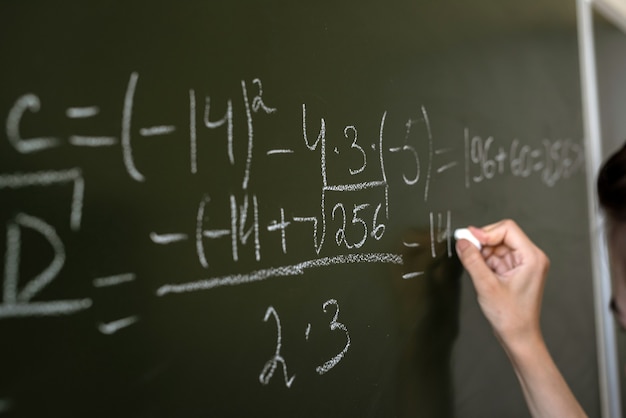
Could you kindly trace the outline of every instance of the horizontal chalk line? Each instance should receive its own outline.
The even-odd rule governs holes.
[[[275,277],[298,276],[304,274],[304,270],[313,268],[317,268],[343,264],[381,263],[398,264],[403,264],[403,260],[402,255],[389,253],[367,253],[363,254],[352,254],[314,259],[291,265],[265,269],[255,271],[248,274],[238,274],[206,279],[180,284],[169,284],[159,287],[156,292],[157,296],[162,296],[172,293],[185,293],[213,289],[218,287],[239,285],[262,281]]]
[[[266,153],[269,157],[269,155],[282,154],[293,154],[294,152],[294,150],[290,149],[272,149],[274,150],[270,150]]]
[[[406,279],[410,279],[418,277],[424,274],[424,272],[420,272],[422,271],[418,272],[414,272],[403,274],[402,278],[406,280]]]
[[[92,307],[92,299],[83,299],[81,300],[67,300],[44,302],[31,302],[11,304],[0,304],[0,319],[4,318],[19,317],[42,316],[54,316],[72,314]]]
[[[74,135],[69,138],[69,143],[74,146],[97,147],[102,147],[111,146],[115,145],[118,141],[117,137],[101,136],[90,136],[78,135]]]
[[[86,106],[84,107],[71,107],[66,110],[66,116],[69,118],[75,118],[73,119],[82,118],[86,118],[96,116],[99,112],[99,107],[95,106]]]
[[[97,278],[93,280],[94,287],[107,287],[116,286],[125,283],[133,281],[137,278],[134,273],[126,273],[124,274],[114,275],[110,276]]]
[[[385,181],[372,181],[370,182],[357,183],[351,184],[339,185],[325,186],[322,190],[329,191],[337,191],[341,192],[344,191],[357,191],[369,189],[388,185]]]
[[[0,188],[17,188],[35,186],[45,186],[54,184],[58,184],[75,181],[83,177],[79,168],[59,171],[44,171],[29,173],[21,173],[0,175]]]
[[[140,135],[145,136],[143,137],[151,136],[166,135],[172,133],[176,130],[176,126],[166,125],[161,126],[156,126],[145,128],[140,128]]]
[[[154,232],[150,232],[150,238],[153,243],[160,244],[168,244],[180,241],[186,240],[189,236],[186,234],[158,234]]]

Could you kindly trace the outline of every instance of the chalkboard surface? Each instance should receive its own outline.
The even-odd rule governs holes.
[[[0,113],[5,124],[0,143],[0,249],[2,268],[0,410],[5,416],[260,417],[333,417],[528,416],[516,378],[476,304],[475,295],[454,254],[453,228],[514,217],[553,259],[542,321],[546,338],[557,363],[590,416],[600,415],[590,272],[574,5],[567,2],[519,1],[438,2],[396,0],[331,2],[233,1],[137,2],[60,2],[4,1],[0,7]]]

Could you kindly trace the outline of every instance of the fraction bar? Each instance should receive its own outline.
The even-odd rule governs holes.
[[[157,296],[162,296],[173,293],[186,293],[212,289],[225,286],[234,286],[262,281],[275,277],[301,276],[308,269],[324,267],[343,264],[356,264],[379,263],[394,264],[403,265],[403,255],[388,253],[366,253],[364,254],[352,254],[314,259],[291,265],[259,270],[246,274],[237,274],[206,279],[180,284],[169,284],[159,287],[156,292]]]
[[[373,181],[371,182],[367,182],[350,184],[329,186],[324,187],[324,191],[353,191],[364,190],[384,186],[388,185],[383,181]]]

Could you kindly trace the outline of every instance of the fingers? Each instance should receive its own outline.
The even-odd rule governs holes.
[[[503,245],[512,250],[524,249],[534,245],[532,242],[515,222],[507,219],[481,228],[470,227],[471,231],[481,243],[483,246],[492,247]]]
[[[485,259],[486,263],[496,274],[501,276],[515,268],[515,264],[513,258],[510,253],[502,257],[499,257],[494,255],[490,256]]]
[[[477,289],[481,289],[496,279],[490,266],[488,265],[480,251],[472,244],[468,241],[464,239],[460,239],[456,244],[456,248],[457,254],[461,262],[470,275],[474,284]]]
[[[546,271],[549,266],[549,261],[545,255],[530,239],[514,221],[506,219],[486,226],[481,228],[469,227],[470,231],[479,241],[483,246],[481,253],[486,265],[491,268],[494,273],[500,277],[504,274],[513,274],[513,270],[518,268],[542,270]]]
[[[481,228],[469,227],[470,231],[484,247],[480,251],[467,240],[459,239],[456,245],[458,257],[469,274],[476,290],[480,307],[501,341],[506,345],[539,332],[539,318],[543,288],[549,265],[549,260],[540,248],[531,241],[514,221],[504,220]]]

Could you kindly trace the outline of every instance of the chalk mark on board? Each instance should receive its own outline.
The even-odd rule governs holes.
[[[196,228],[196,250],[199,260],[201,264],[205,269],[209,267],[209,265],[205,255],[204,245],[202,240],[203,236],[203,227],[205,207],[210,201],[209,195],[205,195],[198,206]]]
[[[227,125],[227,143],[229,160],[231,165],[235,164],[233,144],[233,111],[232,100],[228,99],[225,115],[222,119],[215,121],[210,121],[210,105],[211,100],[208,95],[205,99],[204,123],[207,128],[212,129],[218,128],[226,123]],[[195,167],[195,160],[192,160],[192,167]]]
[[[428,167],[426,177],[426,182],[424,190],[424,202],[428,201],[429,192],[431,179],[432,168],[433,154],[433,139],[431,127],[429,117],[425,107],[422,105],[421,110],[427,133],[428,139]]]
[[[66,256],[63,243],[53,227],[40,219],[20,212],[7,225],[7,247],[5,257],[5,262],[3,292],[3,302],[9,304],[29,302],[35,296],[53,280],[54,280],[64,265]],[[20,277],[21,235],[22,228],[26,228],[38,233],[47,241],[54,253],[53,259],[45,269],[23,286],[22,290],[18,291],[18,282]]]
[[[323,304],[323,309],[326,313],[328,306],[333,305],[335,306],[335,312],[329,327],[331,331],[340,330],[345,333],[346,340],[346,344],[342,351],[337,354],[331,359],[325,362],[323,365],[316,367],[316,371],[320,376],[326,373],[336,366],[344,357],[348,350],[351,344],[350,336],[346,325],[337,321],[339,313],[339,305],[336,299],[330,299]]]
[[[420,246],[420,244],[416,242],[409,242],[403,241],[403,245],[408,248],[416,248]]]
[[[459,163],[456,162],[452,162],[438,168],[437,171],[438,175],[439,174],[445,171],[454,167]]]
[[[81,168],[73,168],[73,169],[58,171],[44,171],[29,173],[23,173],[0,175],[0,189],[17,189],[26,187],[43,186],[48,186],[66,183],[73,182],[73,189],[70,218],[70,225],[72,230],[76,231],[80,229],[82,214],[84,191],[85,186]]]
[[[140,135],[145,137],[165,135],[172,133],[176,130],[176,126],[166,125],[156,126],[145,128],[140,128]]]
[[[104,147],[116,145],[118,141],[117,137],[99,136],[90,136],[74,135],[69,138],[69,143],[74,146],[95,147]]]
[[[295,150],[291,149],[274,149],[266,152],[266,155],[270,155],[283,154],[293,154]]]
[[[71,107],[66,110],[66,115],[68,118],[75,119],[87,118],[95,116],[99,114],[100,110],[98,106],[84,106],[82,107]]]
[[[139,318],[138,316],[132,316],[130,317],[124,318],[107,323],[100,323],[98,326],[98,330],[103,334],[107,335],[111,335],[116,333],[122,329],[126,328],[138,322]]]
[[[175,233],[169,234],[159,234],[155,232],[150,232],[150,238],[154,244],[168,244],[181,241],[188,239],[188,234],[179,234]]]
[[[349,184],[345,184],[326,186],[322,189],[325,191],[343,192],[346,191],[357,191],[371,189],[379,187],[386,187],[387,185],[385,181],[371,181],[369,182],[355,183]]]
[[[0,304],[0,319],[15,317],[46,316],[56,316],[73,314],[87,309],[92,306],[92,299],[63,300],[46,302],[36,302],[18,303]]]
[[[204,230],[202,233],[203,236],[207,238],[214,239],[221,238],[232,234],[232,231],[228,229],[218,229],[214,230]]]
[[[287,251],[286,244],[286,228],[292,223],[285,220],[284,208],[281,207],[280,210],[281,216],[280,223],[275,220],[271,221],[271,223],[267,227],[268,232],[272,232],[280,230],[281,234],[281,247],[284,255]]]
[[[402,275],[402,278],[406,280],[415,278],[420,276],[424,274],[424,272],[422,271],[417,271],[419,272],[414,272],[406,273]]]
[[[105,277],[97,278],[93,280],[93,286],[98,288],[115,286],[134,281],[136,279],[136,275],[133,273],[123,273],[125,274],[114,275]]]
[[[129,175],[135,180],[139,182],[145,181],[145,178],[141,172],[139,172],[135,164],[132,152],[131,135],[132,111],[133,111],[134,97],[139,76],[137,72],[133,72],[130,77],[128,85],[126,90],[122,115],[122,120],[121,141],[123,156],[123,161]]]
[[[17,151],[23,154],[40,151],[48,148],[57,147],[60,143],[59,138],[50,137],[28,138],[22,138],[20,131],[20,122],[25,111],[28,110],[34,113],[39,112],[41,105],[39,97],[33,94],[27,94],[20,97],[9,112],[6,123],[6,131],[9,142]]]
[[[282,343],[282,332],[280,320],[278,314],[273,306],[269,306],[264,317],[264,322],[268,321],[270,315],[274,317],[277,330],[277,338],[276,349],[273,357],[266,362],[259,376],[260,383],[264,385],[268,385],[278,365],[281,364],[282,366],[285,384],[287,388],[291,387],[295,378],[295,374],[290,377],[288,376],[287,365],[280,352]]]
[[[167,284],[158,288],[156,292],[157,296],[163,296],[173,293],[186,293],[217,288],[227,286],[234,286],[263,281],[275,277],[299,276],[304,274],[305,270],[343,264],[363,264],[370,263],[403,264],[403,258],[401,254],[385,253],[364,253],[360,254],[350,254],[319,258],[301,262],[296,264],[278,267],[259,270],[245,274],[237,274],[198,280],[186,283],[178,284]]]

